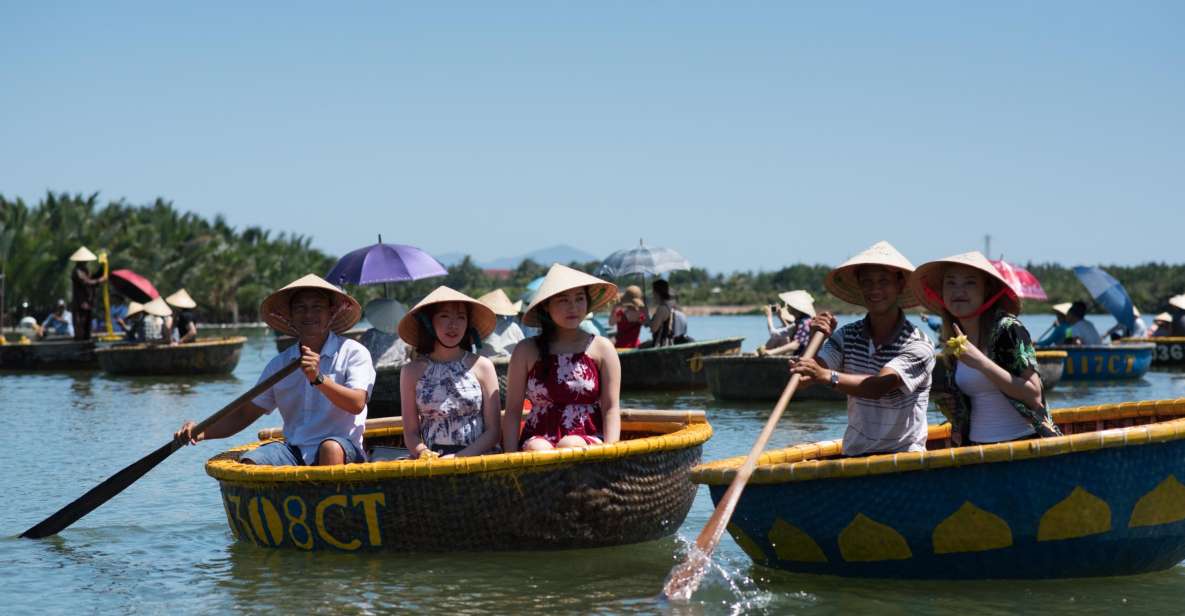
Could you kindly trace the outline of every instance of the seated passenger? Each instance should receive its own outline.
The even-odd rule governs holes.
[[[652,284],[652,288],[656,301],[656,307],[648,319],[648,324],[653,338],[642,346],[660,347],[691,342],[692,338],[688,337],[688,327],[686,315],[678,306],[676,293],[670,289],[668,281],[661,279],[656,279]]]
[[[609,325],[616,328],[616,334],[614,343],[616,348],[637,348],[641,343],[640,337],[642,326],[647,323],[646,308],[641,288],[635,285],[631,285],[625,288],[624,293],[612,311],[609,320]]]
[[[1074,301],[1067,314],[1067,322],[1070,326],[1070,334],[1073,344],[1082,345],[1100,345],[1105,343],[1093,324],[1085,319],[1087,307],[1083,301]]]
[[[174,436],[191,444],[204,440],[230,437],[245,429],[261,416],[278,408],[283,419],[284,441],[268,443],[242,455],[241,463],[279,466],[294,465],[335,465],[365,461],[362,439],[367,415],[367,403],[376,376],[368,351],[360,344],[341,335],[361,319],[361,308],[354,299],[318,276],[309,274],[271,294],[261,304],[260,313],[270,327],[299,339],[297,343],[276,355],[266,366],[258,381],[263,381],[299,358],[300,367],[259,396],[223,417],[201,433],[193,434],[194,422],[185,422]]]
[[[70,311],[66,309],[66,304],[64,299],[59,299],[53,310],[37,329],[38,338],[44,338],[51,335],[58,336],[69,336],[73,339],[74,333],[73,319]]]
[[[586,314],[606,306],[616,298],[615,285],[562,265],[554,264],[534,296],[523,319],[526,325],[541,327],[541,333],[518,344],[512,356],[509,369],[506,412],[503,421],[503,447],[506,452],[540,450],[617,442],[620,437],[620,410],[619,406],[620,364],[615,346],[606,338],[586,333],[579,327]],[[533,405],[520,435],[519,428],[525,398]]]
[[[1144,322],[1138,308],[1133,305],[1133,327],[1129,329],[1123,324],[1118,322],[1102,334],[1102,338],[1113,342],[1126,338],[1144,338],[1148,337],[1148,327]]]
[[[1072,343],[1073,336],[1071,332],[1071,327],[1068,321],[1067,316],[1072,304],[1068,302],[1053,305],[1051,308],[1055,315],[1055,319],[1054,323],[1040,339],[1036,343],[1036,347],[1044,347],[1068,344]]]
[[[181,289],[164,299],[167,304],[178,309],[177,316],[171,321],[169,340],[171,344],[182,344],[194,342],[197,338],[197,330],[196,321],[193,311],[197,306],[195,301],[190,296],[185,289]]]
[[[512,303],[502,289],[497,289],[477,299],[491,309],[496,316],[497,322],[493,331],[482,340],[480,352],[482,356],[493,358],[498,357],[509,358],[517,344],[527,337],[517,321],[522,303]]]
[[[1148,337],[1167,337],[1172,335],[1172,317],[1167,311],[1159,314],[1155,317],[1153,325],[1149,327],[1148,333]]]
[[[398,330],[400,337],[417,351],[417,357],[401,369],[400,390],[405,444],[413,458],[443,456],[475,456],[490,452],[498,444],[500,401],[499,385],[493,362],[474,353],[482,339],[495,328],[495,314],[486,305],[448,287],[440,286],[400,319]]]
[[[1017,317],[1022,303],[993,265],[980,252],[971,252],[923,264],[911,276],[911,287],[926,307],[944,318],[940,346],[949,351],[943,359],[947,365],[947,394],[935,394],[935,401],[951,421],[951,441],[954,446],[992,443],[1060,435],[1045,403],[1035,350],[1028,331]]]
[[[402,303],[392,299],[377,299],[369,302],[364,309],[364,315],[371,327],[360,336],[359,342],[368,350],[375,368],[399,367],[410,361],[410,346],[397,336],[397,323],[407,312]]]
[[[131,342],[145,342],[145,318],[144,305],[139,302],[132,301],[127,304],[127,309],[123,317],[118,321],[124,332],[124,340]]]
[[[787,329],[785,341],[780,344],[771,344],[774,340],[772,334],[772,322],[767,312],[767,320],[771,327],[771,340],[757,350],[758,355],[798,355],[804,351],[809,339],[811,320],[815,315],[813,297],[805,290],[796,290],[780,294],[779,298],[786,302],[782,312],[787,314],[779,315]]]
[[[155,344],[170,342],[171,321],[172,311],[163,298],[157,297],[143,305],[144,342]]]

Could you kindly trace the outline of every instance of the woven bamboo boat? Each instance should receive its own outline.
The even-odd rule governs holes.
[[[238,447],[210,459],[205,471],[219,481],[230,529],[237,540],[265,547],[307,550],[400,551],[547,550],[622,545],[661,538],[675,533],[690,508],[697,489],[687,478],[712,432],[701,411],[622,411],[622,442],[589,448],[488,455],[468,458],[384,461],[329,467],[280,467],[240,464],[237,458],[261,443]],[[402,426],[399,417],[368,422],[365,445],[402,445]]]
[[[740,353],[743,336],[655,348],[618,350],[621,366],[621,383],[623,389],[700,389],[708,387],[702,358],[717,355],[734,355]]]
[[[203,339],[190,343],[175,345],[155,344],[142,344],[122,345],[97,350],[96,355],[102,369],[109,374],[132,375],[223,374],[232,372],[238,363],[246,338],[241,336]]]
[[[282,352],[297,342],[295,337],[287,335],[275,335],[275,343],[277,352]],[[367,329],[350,329],[342,335],[358,342]]]
[[[76,369],[93,369],[99,366],[95,355],[96,343],[92,340],[85,341],[63,340],[32,341],[26,344],[10,341],[0,346],[0,370],[53,370]]]
[[[392,417],[401,415],[400,378],[402,365],[392,367],[376,367],[376,378],[368,404],[368,417]],[[504,404],[506,385],[505,381],[509,365],[509,358],[492,358],[499,379],[500,389]]]
[[[764,454],[739,503],[728,531],[755,563],[797,572],[880,578],[1061,578],[1135,574],[1169,568],[1185,558],[1185,487],[1178,478],[1185,477],[1185,399],[1071,408],[1052,413],[1066,436],[981,446],[949,448],[949,424],[929,427],[929,451],[843,459],[840,440],[800,445]],[[709,485],[712,498],[718,502],[743,458],[707,463],[692,470],[692,481]]]
[[[1178,367],[1185,366],[1185,337],[1169,337],[1138,338],[1130,338],[1122,339],[1121,342],[1128,343],[1151,343],[1156,345],[1151,362],[1152,367]]]
[[[789,356],[759,356],[752,354],[710,356],[702,358],[703,368],[709,389],[715,398],[721,400],[774,401],[778,400],[789,381]],[[843,393],[821,385],[797,390],[793,400],[827,400],[841,401],[847,399]]]
[[[1063,380],[1086,381],[1132,379],[1142,378],[1150,367],[1156,345],[1151,343],[1120,343],[1111,345],[1069,346],[1058,346],[1053,348],[1067,352],[1063,376]]]

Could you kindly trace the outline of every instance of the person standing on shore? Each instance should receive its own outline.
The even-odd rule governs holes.
[[[88,262],[97,260],[96,256],[83,245],[68,259],[75,264],[71,275],[72,289],[72,310],[74,325],[74,340],[89,340],[91,336],[92,315],[96,288],[108,279],[105,275],[97,278],[92,277],[87,265]]]
[[[822,332],[828,339],[815,358],[791,359],[791,373],[802,375],[801,388],[820,383],[847,394],[848,424],[842,440],[842,455],[853,456],[925,450],[927,435],[926,418],[934,359],[933,345],[929,338],[906,318],[902,309],[916,305],[917,300],[906,284],[915,267],[888,242],[881,241],[829,272],[825,279],[826,288],[840,300],[867,308],[865,318],[835,330],[837,319],[829,312],[819,313],[813,320],[812,331]]]

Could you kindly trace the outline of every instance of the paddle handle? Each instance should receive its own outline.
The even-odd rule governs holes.
[[[196,425],[191,431],[191,435],[196,436],[203,433],[206,429],[213,425],[230,413],[239,408],[245,403],[252,400],[280,382],[284,378],[299,368],[302,360],[298,357],[275,373],[240,396],[223,408]]]
[[[707,523],[697,537],[694,548],[689,552],[684,561],[673,569],[663,589],[663,595],[669,600],[687,600],[696,589],[710,562],[710,558],[735,510],[746,483],[755,469],[759,458],[783,413],[797,389],[802,375],[793,374],[778,400],[774,409],[745,460],[740,467]],[[802,359],[814,358],[825,337],[823,333],[817,331],[812,334]]]

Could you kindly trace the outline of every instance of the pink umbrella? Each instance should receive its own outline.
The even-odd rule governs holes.
[[[991,263],[1021,299],[1048,300],[1047,296],[1039,281],[1027,270],[1009,263],[1002,260],[991,260]]]
[[[109,278],[111,285],[115,287],[116,291],[134,301],[145,303],[160,296],[159,293],[148,279],[129,269],[121,269],[110,272]]]

